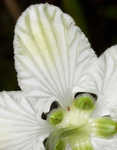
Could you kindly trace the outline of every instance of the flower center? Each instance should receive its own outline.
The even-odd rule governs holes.
[[[95,101],[94,97],[89,94],[82,94],[78,96],[77,96],[70,106],[65,109],[61,108],[54,109],[48,116],[47,119],[50,125],[51,124],[53,128],[53,130],[48,139],[45,145],[46,146],[46,150],[65,150],[65,148],[68,144],[70,146],[72,150],[80,150],[78,149],[87,150],[93,150],[93,147],[90,141],[90,138],[92,135],[97,136],[103,138],[107,138],[112,136],[116,134],[117,132],[117,122],[108,117],[106,117],[98,118],[94,119],[90,117],[91,114],[95,108]]]

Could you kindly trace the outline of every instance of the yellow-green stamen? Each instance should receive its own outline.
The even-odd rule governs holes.
[[[94,103],[93,99],[90,99],[92,98],[85,96],[87,97],[79,97],[74,100],[74,105],[76,108],[86,110],[86,111],[91,110],[94,108]]]
[[[117,122],[111,119],[111,118],[104,117],[102,118],[97,119],[95,123],[96,125],[96,135],[99,136],[106,138],[111,137],[117,133]]]
[[[64,114],[62,109],[57,109],[53,111],[49,114],[48,120],[51,125],[57,125],[58,124],[63,120]]]
[[[72,150],[81,150],[79,149],[86,150],[93,150],[93,147],[90,141],[90,138],[93,134],[93,136],[97,136],[102,138],[106,138],[111,137],[117,133],[117,122],[108,117],[103,117],[95,119],[90,117],[90,115],[94,109],[95,107],[95,99],[91,96],[87,94],[83,94],[83,96],[81,95],[75,98],[75,99],[71,105],[64,109],[60,108],[53,111],[48,115],[48,121],[54,128],[53,132],[49,135],[46,145],[46,150],[65,150],[67,144],[69,144],[70,145]]]

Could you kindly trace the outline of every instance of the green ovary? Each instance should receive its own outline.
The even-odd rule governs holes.
[[[113,120],[110,118],[105,117],[94,119],[90,117],[92,110],[94,110],[95,106],[94,100],[89,97],[85,97],[79,97],[73,101],[73,103],[68,108],[64,109],[60,108],[61,109],[56,109],[49,114],[48,117],[48,121],[51,126],[52,124],[53,130],[49,136],[46,145],[46,150],[65,150],[67,144],[70,145],[71,149],[74,150],[94,150],[94,149],[90,141],[90,137],[93,135],[102,138],[106,138],[114,136],[117,132],[117,122]]]

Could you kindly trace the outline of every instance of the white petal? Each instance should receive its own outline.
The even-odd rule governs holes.
[[[96,113],[99,115],[110,115],[117,120],[117,46],[113,46],[105,51],[105,53],[101,55],[99,59],[95,63],[91,73],[92,77],[93,82],[94,80],[95,86],[96,88],[97,86],[97,94],[98,96]]]
[[[15,57],[16,67],[18,75],[19,84],[24,91],[30,96],[36,97],[37,95],[41,99],[49,98],[53,98],[60,101],[64,105],[68,105],[71,101],[73,97],[72,90],[77,87],[79,89],[85,81],[86,77],[84,75],[92,64],[96,57],[88,42],[87,38],[85,36],[81,31],[75,24],[72,18],[66,14],[65,14],[58,8],[54,6],[47,4],[42,4],[38,5],[34,5],[28,8],[22,15],[19,19],[16,26],[15,31],[14,45],[15,51]]]
[[[43,121],[39,115],[38,111],[35,108],[34,104],[33,102],[33,106],[28,98],[28,100],[26,99],[25,98],[21,92],[1,92],[0,95],[0,149],[3,150],[44,150],[43,141],[49,134],[49,128],[50,128],[46,121]],[[43,106],[44,109],[44,103],[42,106],[40,101],[40,106],[41,110]]]
[[[108,139],[94,138],[94,137],[91,139],[92,143],[92,144],[94,148],[94,150],[117,150],[117,137],[113,137],[112,139]]]

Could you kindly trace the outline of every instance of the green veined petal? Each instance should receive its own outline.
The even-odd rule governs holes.
[[[15,32],[14,44],[15,52],[15,59],[16,67],[18,74],[18,80],[21,87],[25,92],[29,96],[37,97],[43,99],[53,97],[60,101],[64,106],[66,106],[71,103],[72,99],[73,99],[73,95],[72,91],[74,87],[82,85],[79,81],[83,73],[87,71],[96,58],[94,53],[90,46],[87,39],[78,27],[76,27],[74,22],[72,18],[68,15],[63,13],[60,9],[52,5],[46,4],[42,4],[38,5],[33,5],[26,10],[19,19],[16,25]],[[83,85],[86,83],[83,79]]]

